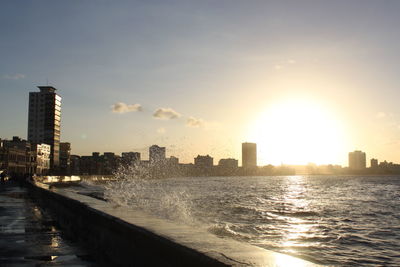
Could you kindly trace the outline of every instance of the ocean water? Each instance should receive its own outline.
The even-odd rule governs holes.
[[[164,218],[203,227],[208,231],[220,237],[231,238],[271,250],[296,256],[316,263],[341,266],[400,266],[400,177],[388,176],[282,176],[278,177],[199,177],[160,179],[124,179],[120,182],[111,182],[101,185],[97,185],[91,182],[82,182],[82,191],[94,193],[128,208],[140,208]]]

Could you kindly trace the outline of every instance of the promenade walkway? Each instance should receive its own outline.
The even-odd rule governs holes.
[[[4,184],[0,184],[0,266],[93,266],[97,265],[94,259],[89,252],[77,244],[64,238],[49,215],[42,211],[28,195],[27,189],[9,181]]]

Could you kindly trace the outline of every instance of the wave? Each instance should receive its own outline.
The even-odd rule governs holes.
[[[167,191],[159,180],[153,178],[149,173],[148,169],[134,165],[128,166],[120,166],[114,175],[118,180],[108,182],[104,187],[104,197],[106,200],[129,208],[140,209],[159,217],[166,219],[182,222],[188,224],[194,224],[192,213],[192,201],[185,189],[186,188],[178,187],[171,188]]]
[[[270,213],[281,216],[290,217],[310,217],[319,216],[321,215],[317,212],[309,211],[292,211],[294,212],[288,211],[270,211]]]
[[[227,223],[218,223],[208,227],[208,231],[213,234],[219,237],[227,237],[232,238],[238,240],[249,240],[253,238],[253,235],[247,234],[240,232],[239,233],[239,228],[241,228],[236,225],[231,224]]]

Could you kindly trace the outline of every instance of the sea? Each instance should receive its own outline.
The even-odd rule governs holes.
[[[246,177],[194,177],[159,179],[143,179],[129,175],[117,181],[99,182],[84,179],[79,185],[69,189],[107,201],[114,202],[126,208],[142,209],[157,216],[196,227],[200,225],[215,236],[234,239],[267,249],[295,256],[315,263],[336,266],[400,266],[400,176],[268,176]]]

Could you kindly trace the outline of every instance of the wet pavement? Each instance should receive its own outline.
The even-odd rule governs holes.
[[[10,182],[4,184],[0,184],[0,266],[93,266],[97,265],[91,253],[78,244],[64,237],[49,214],[42,210],[28,194],[27,189],[19,186]]]

